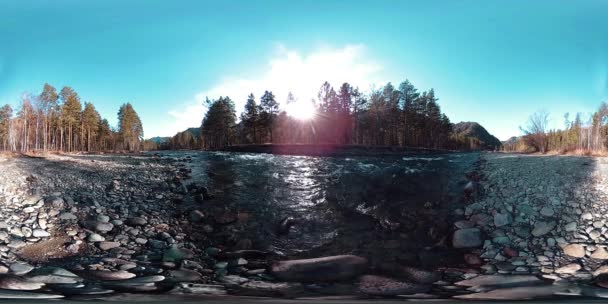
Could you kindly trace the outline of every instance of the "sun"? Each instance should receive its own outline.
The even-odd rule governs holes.
[[[286,106],[286,111],[288,115],[299,120],[308,120],[312,119],[315,114],[316,110],[312,102],[296,101]]]

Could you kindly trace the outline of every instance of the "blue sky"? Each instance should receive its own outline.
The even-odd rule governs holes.
[[[297,92],[296,97],[306,99],[314,95],[324,79],[337,86],[345,80],[365,89],[391,81],[396,85],[407,77],[420,89],[434,88],[442,108],[453,121],[477,121],[502,140],[520,133],[519,128],[533,111],[544,109],[550,112],[553,126],[562,127],[564,112],[591,112],[608,97],[608,1],[520,1],[397,1],[245,1],[226,0],[220,1],[90,0],[86,1],[0,0],[0,102],[17,105],[23,92],[38,93],[46,81],[60,89],[64,85],[72,86],[84,101],[92,101],[103,116],[114,123],[119,104],[131,102],[142,118],[146,137],[170,135],[189,126],[199,126],[204,110],[200,104],[205,96],[230,95],[240,111],[249,90],[259,97],[265,88],[275,90],[280,102],[289,90]]]

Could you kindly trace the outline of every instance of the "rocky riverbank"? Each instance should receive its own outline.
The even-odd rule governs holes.
[[[381,250],[360,250],[340,252],[335,256],[312,256],[304,254],[297,258],[243,236],[251,229],[254,215],[221,201],[221,188],[212,189],[191,179],[191,157],[160,157],[152,155],[51,155],[45,158],[0,158],[0,288],[0,298],[31,298],[124,299],[124,295],[134,293],[211,296],[267,296],[289,298],[366,297],[522,299],[562,296],[605,296],[608,250],[608,228],[605,224],[608,161],[600,158],[527,156],[489,153],[468,173],[469,181],[461,190],[466,205],[455,210],[451,220],[432,246],[417,254],[444,253],[435,257],[459,256],[459,259],[428,264],[444,266],[422,269],[410,263],[412,252],[406,252],[409,233],[396,229],[391,237],[404,237],[390,242],[383,241]],[[290,228],[278,223],[277,233],[288,233]],[[394,253],[377,256],[382,250]],[[217,172],[205,172],[217,179]],[[454,233],[448,236],[450,224]]]
[[[575,294],[582,293],[589,296],[606,295],[605,291],[591,286],[608,287],[606,279],[608,254],[608,230],[606,216],[608,209],[608,160],[604,158],[565,156],[535,156],[511,154],[484,154],[480,171],[483,177],[477,185],[480,198],[463,209],[456,210],[455,217],[462,219],[454,223],[453,246],[464,250],[466,261],[473,270],[465,273],[464,277],[474,277],[480,274],[491,275],[509,275],[509,278],[519,277],[539,282],[552,283],[551,288],[539,289],[530,289],[528,296],[532,298],[568,292],[551,290],[557,286],[577,285]],[[473,279],[457,285],[472,286],[480,284]],[[495,297],[484,293],[466,297]],[[509,290],[504,290],[500,295],[507,296]]]

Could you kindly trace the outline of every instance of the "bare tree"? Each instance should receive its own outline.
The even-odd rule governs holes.
[[[549,120],[549,115],[545,110],[536,112],[529,117],[526,127],[519,127],[525,133],[524,139],[526,143],[534,148],[538,151],[542,153],[547,152],[548,143],[547,138],[547,132]]]

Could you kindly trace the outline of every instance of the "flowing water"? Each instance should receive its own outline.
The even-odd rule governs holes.
[[[436,267],[437,261],[446,258],[438,249],[449,240],[452,210],[462,205],[464,187],[468,181],[465,174],[474,169],[479,153],[462,153],[402,156],[354,157],[318,157],[216,152],[162,152],[160,156],[178,159],[192,170],[192,182],[205,185],[216,197],[207,204],[237,211],[248,216],[247,227],[236,237],[252,239],[254,247],[261,249],[271,248],[291,256],[313,256],[350,253],[368,256],[377,260],[396,259]],[[286,218],[295,225],[287,231],[279,224]]]

